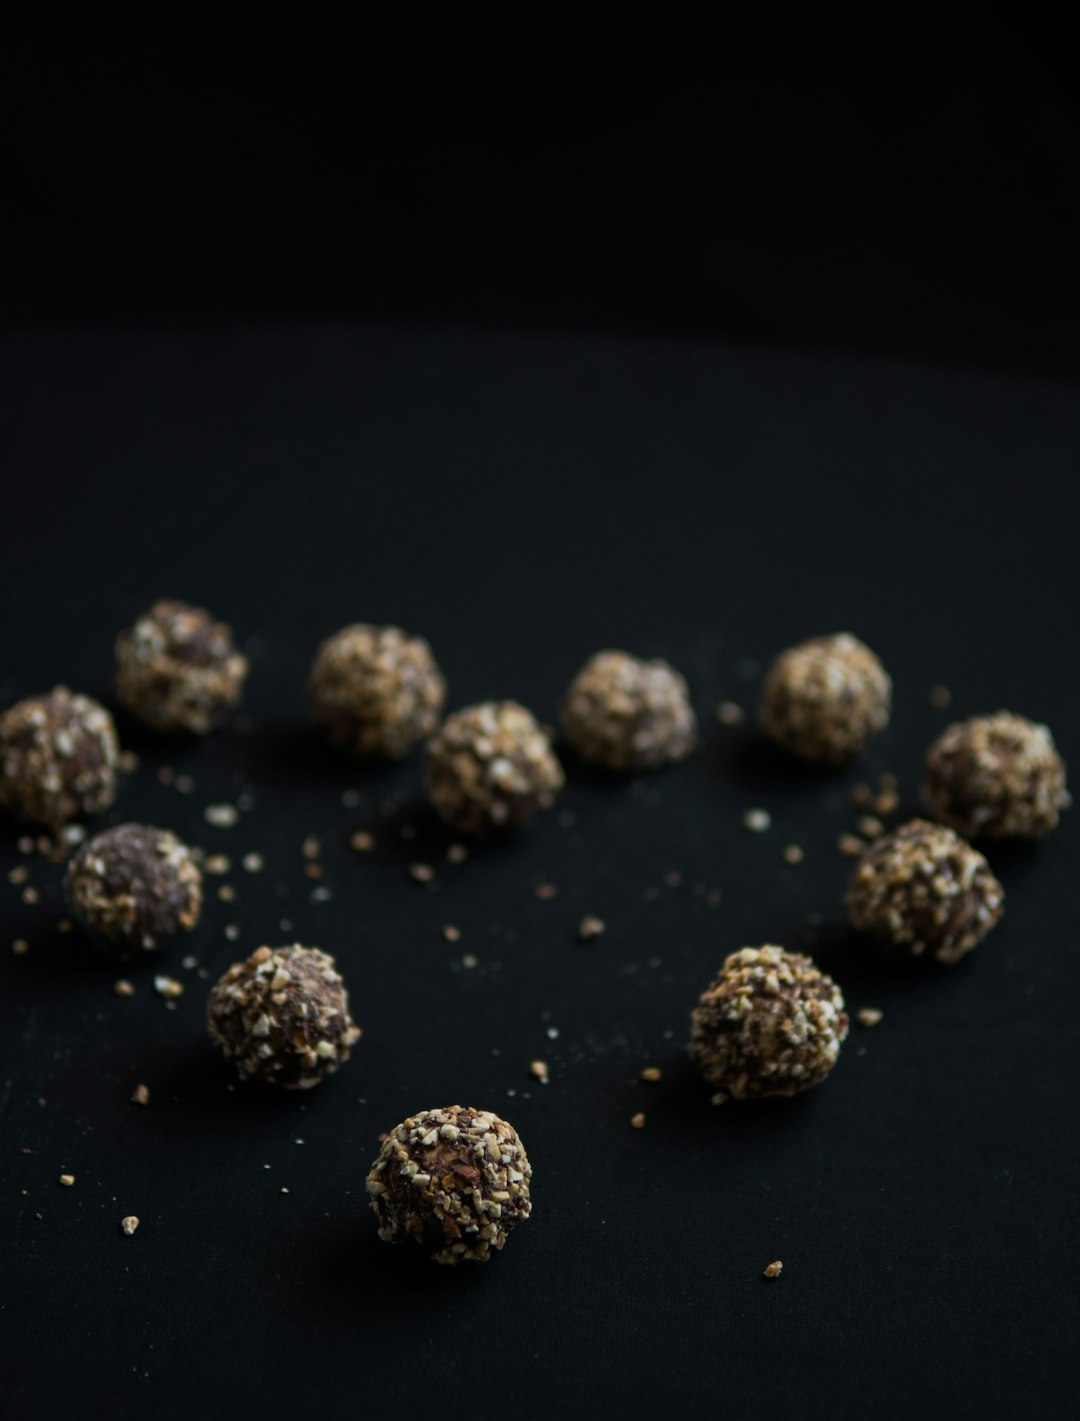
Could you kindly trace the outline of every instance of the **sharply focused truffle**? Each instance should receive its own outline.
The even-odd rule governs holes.
[[[126,824],[107,830],[85,843],[68,865],[64,888],[74,916],[89,934],[120,957],[132,957],[159,948],[182,931],[193,929],[199,918],[202,899],[202,877],[190,851],[172,832],[140,824]]]
[[[713,1101],[773,1096],[790,1096],[822,1082],[835,1064],[850,1024],[838,985],[806,956],[768,945],[757,948],[744,948],[728,956],[715,980],[702,994],[692,1016],[690,1054],[707,1082],[717,1089]]]
[[[520,829],[530,822],[538,810],[550,807],[565,778],[548,736],[527,709],[512,701],[482,703],[451,714],[426,746],[424,768],[427,790],[441,818],[454,830],[477,837]]]
[[[309,680],[309,695],[313,722],[325,731],[332,744],[355,755],[401,758],[436,729],[445,697],[445,681],[426,641],[392,626],[358,624],[344,628],[320,645]]]
[[[1003,914],[1004,892],[984,858],[950,828],[915,819],[872,844],[853,873],[846,899],[853,927],[907,949],[913,956],[928,951],[942,963],[952,965],[983,939]]]
[[[512,1228],[530,1215],[531,1167],[520,1139],[513,1127],[494,1113],[456,1106],[426,1111],[405,1120],[388,1135],[367,1177],[367,1190],[379,1223],[379,1236],[385,1241],[413,1240],[439,1264],[488,1261],[492,1250],[501,1250]]]
[[[350,1049],[362,1034],[350,1018],[347,992],[332,957],[319,949],[296,945],[278,948],[261,947],[245,961],[232,965],[213,988],[208,1005],[208,1027],[211,1038],[235,1065],[242,1079],[258,1079],[292,1089],[310,1089],[350,1058]]]
[[[119,701],[131,714],[153,730],[167,734],[206,734],[228,709],[239,701],[249,664],[235,648],[230,627],[214,621],[209,613],[174,600],[161,600],[118,638],[116,645],[116,688]]]
[[[0,804],[18,815],[56,829],[72,818],[101,814],[114,803],[119,748],[112,716],[97,701],[59,686],[47,695],[21,701],[0,716]]]
[[[767,735],[789,752],[812,761],[840,764],[857,754],[875,734],[888,725],[891,703],[891,681],[876,655],[854,636],[844,633],[813,638],[782,652],[772,664],[764,683],[760,715],[761,726]]]
[[[584,760],[614,771],[654,770],[685,757],[693,748],[696,737],[696,722],[684,678],[664,660],[641,660],[622,651],[604,651],[594,655],[572,681],[562,706],[561,721],[568,741]]]
[[[1040,839],[1057,825],[1060,812],[1071,803],[1066,788],[1066,770],[1047,727],[1006,711],[951,724],[929,749],[922,798],[932,814],[967,837]]]

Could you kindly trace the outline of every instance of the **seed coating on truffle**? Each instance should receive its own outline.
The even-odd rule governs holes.
[[[245,961],[232,965],[213,988],[208,1005],[208,1029],[212,1039],[235,1065],[242,1079],[257,1079],[292,1089],[310,1089],[350,1058],[350,1049],[362,1034],[350,1018],[347,992],[332,957],[319,949],[295,945],[279,948],[261,947]]]
[[[840,764],[859,753],[873,736],[888,724],[891,705],[891,681],[877,656],[852,634],[844,633],[813,638],[784,651],[776,658],[765,679],[759,720],[765,733],[788,751],[811,761]]]
[[[206,734],[230,707],[238,703],[249,667],[246,658],[235,649],[230,627],[214,620],[208,612],[175,600],[161,600],[118,638],[116,645],[116,689],[119,702],[146,726],[164,734]]]
[[[367,1177],[366,1188],[379,1223],[379,1237],[388,1242],[410,1240],[424,1249],[436,1263],[487,1262],[493,1250],[502,1250],[510,1231],[531,1213],[531,1167],[519,1136],[510,1124],[492,1112],[454,1106],[419,1113],[398,1125],[387,1137]]]
[[[886,940],[917,956],[928,951],[940,962],[952,965],[984,938],[1003,914],[1004,891],[984,858],[951,829],[916,818],[871,845],[852,875],[846,899],[852,925],[858,930]]]
[[[97,815],[108,809],[115,799],[119,747],[112,715],[96,701],[59,685],[49,695],[22,700],[0,716],[0,805],[21,816],[55,829],[76,817]]]
[[[1040,839],[1056,826],[1061,811],[1069,805],[1065,767],[1047,727],[1006,711],[951,724],[928,750],[923,800],[932,814],[967,837]]]
[[[64,888],[74,916],[91,936],[122,959],[157,949],[181,932],[192,929],[198,921],[202,899],[202,876],[188,848],[170,831],[133,823],[109,829],[87,841],[69,863]]]
[[[308,682],[312,718],[334,746],[358,756],[401,758],[436,729],[445,698],[446,684],[427,642],[396,627],[355,624],[340,631],[320,645]]]
[[[548,737],[528,710],[513,701],[481,703],[450,715],[425,748],[424,773],[428,792],[439,815],[453,830],[478,837],[525,828],[539,810],[550,808],[565,779]]]
[[[717,1088],[712,1100],[719,1104],[729,1097],[738,1099],[794,1095],[823,1081],[836,1062],[850,1025],[842,994],[834,981],[805,956],[769,944],[758,948],[745,948],[729,955],[714,982],[703,992],[692,1014],[690,1054],[707,1082]]]
[[[561,709],[561,722],[568,740],[584,760],[614,771],[654,770],[687,756],[696,744],[696,721],[685,679],[664,660],[641,660],[622,651],[608,650],[595,654],[572,681]]]

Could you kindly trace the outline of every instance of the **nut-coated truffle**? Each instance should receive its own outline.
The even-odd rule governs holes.
[[[246,658],[235,649],[230,627],[214,620],[208,612],[174,600],[161,600],[118,638],[116,645],[116,689],[119,702],[142,723],[159,733],[206,735],[230,707],[238,704],[249,667]]]
[[[846,899],[852,925],[858,930],[883,939],[918,956],[928,951],[939,961],[951,966],[983,939],[1003,914],[1004,892],[984,857],[951,829],[916,818],[875,842],[867,851],[853,873]]]
[[[293,1089],[310,1089],[348,1060],[353,1046],[362,1034],[350,1018],[347,992],[332,957],[319,949],[295,945],[279,948],[261,947],[245,961],[232,965],[213,988],[208,1005],[208,1027],[211,1038],[234,1065],[242,1079],[256,1079]]]
[[[346,627],[320,645],[308,682],[312,719],[334,746],[360,757],[401,758],[436,729],[445,698],[445,681],[426,641],[392,626],[359,624]]]
[[[837,984],[806,956],[768,945],[757,948],[745,948],[729,955],[715,980],[702,994],[692,1016],[690,1055],[709,1084],[716,1088],[713,1101],[794,1095],[823,1081],[837,1061],[850,1022]]]
[[[481,703],[450,715],[425,748],[424,777],[431,800],[444,822],[458,832],[478,837],[518,830],[526,826],[540,809],[550,808],[565,779],[548,737],[528,710],[513,701]]]
[[[1069,805],[1065,767],[1047,727],[1006,711],[951,724],[929,749],[922,799],[932,815],[967,837],[1039,839],[1056,826],[1061,811]]]
[[[891,681],[877,656],[852,634],[844,633],[813,638],[782,652],[774,661],[764,682],[759,721],[765,733],[785,750],[811,761],[840,764],[858,754],[872,737],[888,724],[891,705]]]
[[[119,746],[112,717],[97,701],[59,686],[47,695],[20,701],[0,716],[0,804],[18,815],[55,829],[75,818],[103,813],[114,803]]]
[[[531,1213],[530,1184],[532,1171],[520,1138],[510,1124],[491,1112],[454,1106],[419,1113],[398,1125],[386,1138],[367,1178],[367,1189],[383,1241],[411,1240],[425,1250],[436,1263],[487,1262],[493,1250],[502,1250],[510,1231]]]
[[[180,933],[192,929],[198,921],[202,902],[202,876],[189,849],[170,831],[130,822],[107,830],[86,842],[72,859],[66,873],[65,891],[74,916],[91,936],[117,956],[127,958],[158,949]]]
[[[617,772],[653,770],[686,757],[694,747],[696,738],[696,721],[684,678],[664,660],[642,660],[621,651],[609,650],[595,654],[571,682],[561,710],[561,723],[568,740],[583,760]]]

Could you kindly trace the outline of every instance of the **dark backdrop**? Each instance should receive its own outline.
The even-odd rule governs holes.
[[[925,745],[947,719],[928,692],[945,683],[959,715],[1006,706],[1048,721],[1075,760],[1075,487],[1080,403],[1072,384],[1076,193],[1066,166],[1077,96],[1052,39],[958,10],[930,36],[866,36],[863,67],[836,75],[783,29],[709,49],[682,22],[515,40],[485,88],[467,35],[422,57],[383,27],[359,50],[326,35],[274,53],[184,38],[24,40],[8,54],[8,330],[0,345],[4,456],[0,695],[5,703],[63,681],[108,699],[113,635],[158,595],[182,595],[231,619],[252,660],[249,734],[227,729],[199,748],[155,745],[122,727],[141,760],[108,820],[152,819],[233,860],[231,903],[211,892],[202,927],[166,961],[187,990],[170,1010],[140,968],[131,1000],[111,995],[118,970],[57,928],[62,870],[0,838],[4,870],[26,863],[40,903],[4,882],[0,980],[1,1377],[10,1415],[332,1415],[420,1406],[442,1415],[712,1412],[1016,1417],[1069,1403],[1076,1392],[1076,847],[1073,817],[1033,852],[993,852],[1009,898],[1002,926],[953,972],[888,966],[845,934],[840,900],[850,863],[836,852],[856,780],[894,771],[912,809]],[[452,866],[421,799],[417,762],[370,772],[326,756],[304,729],[303,679],[319,638],[355,618],[396,621],[431,637],[456,704],[514,694],[550,720],[571,672],[601,645],[667,656],[688,675],[704,729],[700,753],[672,773],[620,786],[573,774],[560,807],[518,844]],[[488,1268],[449,1273],[377,1243],[362,1184],[380,1134],[411,1111],[453,1101],[499,1109],[520,1129],[535,1165],[535,1215]],[[795,1102],[715,1110],[682,1055],[690,1004],[729,950],[770,939],[813,952],[882,1024],[855,1028],[829,1083]],[[343,1072],[302,1097],[235,1086],[202,1035],[208,981],[260,943],[298,939],[336,952],[365,1035]],[[714,718],[721,697],[752,708],[764,663],[794,638],[846,626],[878,648],[897,682],[895,723],[856,768],[834,777],[797,772]],[[235,829],[211,828],[203,810],[222,801],[244,806]],[[320,839],[324,879],[305,877],[302,841]],[[758,837],[741,825],[747,808],[768,808],[774,827]],[[583,913],[607,920],[599,941],[574,941]],[[190,794],[159,782],[160,767],[191,777]],[[359,827],[377,835],[370,857],[348,848]],[[430,888],[408,878],[415,861],[436,865]]]

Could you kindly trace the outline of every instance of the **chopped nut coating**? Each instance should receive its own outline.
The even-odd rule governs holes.
[[[446,683],[426,641],[392,626],[356,624],[343,629],[320,645],[308,683],[312,718],[334,746],[360,757],[379,756],[398,760],[435,731],[445,698]]]
[[[789,752],[812,761],[840,764],[857,754],[875,734],[888,724],[891,705],[891,682],[875,653],[849,633],[813,638],[780,653],[771,667],[764,684],[760,715],[761,725],[766,734]]]

